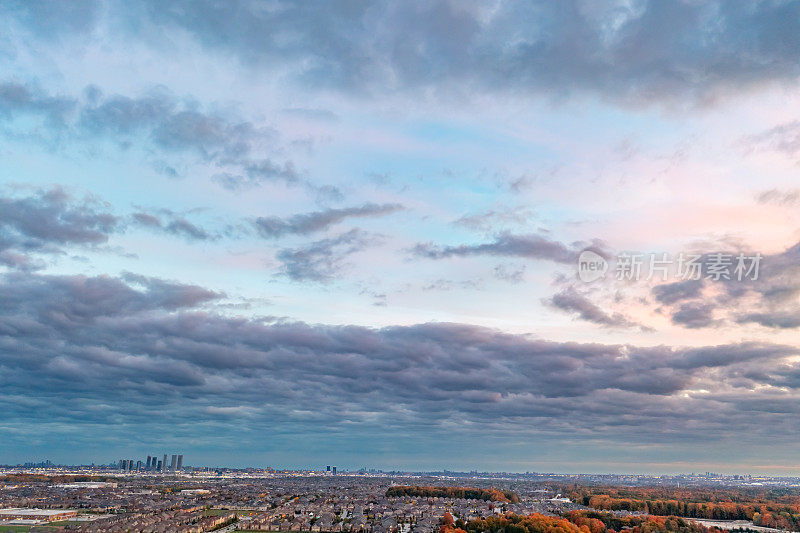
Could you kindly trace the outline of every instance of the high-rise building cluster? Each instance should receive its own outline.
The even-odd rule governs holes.
[[[129,472],[135,471],[166,472],[173,472],[182,471],[183,467],[183,454],[171,454],[171,460],[168,465],[167,458],[167,454],[163,454],[163,456],[160,460],[157,455],[148,455],[145,464],[141,460],[135,461],[131,459],[119,459],[119,470]]]

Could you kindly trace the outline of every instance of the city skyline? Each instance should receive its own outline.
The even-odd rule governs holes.
[[[500,479],[505,477],[522,479],[552,476],[557,478],[575,476],[582,478],[626,478],[657,479],[661,478],[678,479],[683,478],[717,480],[723,479],[747,481],[752,480],[789,480],[793,482],[800,481],[800,476],[788,476],[772,475],[755,472],[732,472],[694,471],[676,472],[671,474],[639,472],[577,472],[521,471],[495,471],[438,469],[434,470],[387,469],[365,466],[358,468],[345,468],[329,465],[306,465],[298,467],[286,468],[276,465],[251,465],[235,467],[223,464],[187,465],[185,469],[159,468],[146,468],[146,463],[140,460],[122,459],[108,463],[94,462],[83,464],[63,464],[47,460],[14,464],[0,463],[0,469],[13,474],[24,472],[51,472],[62,471],[65,475],[74,476],[89,472],[112,474],[116,472],[125,472],[137,474],[194,474],[209,470],[214,470],[245,474],[255,472],[266,472],[281,476],[288,474],[312,476],[355,475],[366,477],[377,476],[398,476],[413,475],[439,477],[446,479],[480,479],[482,475]],[[132,461],[132,469],[127,467]],[[159,458],[158,465],[163,462]]]
[[[2,3],[0,124],[0,462],[23,463],[36,456],[79,465],[109,455],[119,460],[176,449],[196,464],[362,467],[416,471],[448,470],[667,473],[705,471],[800,476],[800,179],[800,2],[780,1],[736,5],[719,1],[416,2],[138,2],[76,1]],[[172,453],[158,457],[164,467],[178,466]]]

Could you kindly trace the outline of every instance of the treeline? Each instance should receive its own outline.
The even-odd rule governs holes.
[[[676,516],[617,516],[611,513],[584,511],[572,511],[565,514],[565,518],[579,526],[586,526],[590,533],[598,533],[628,531],[639,533],[697,533],[722,532],[717,528],[710,528],[691,520],[687,520]]]
[[[648,513],[653,515],[666,516],[670,515],[705,519],[730,520],[751,520],[755,525],[796,531],[800,530],[800,497],[794,492],[778,489],[736,488],[705,488],[685,489],[658,487],[574,487],[564,491],[576,502],[596,509],[607,510],[621,510]]]
[[[527,516],[508,513],[504,515],[472,520],[464,525],[452,522],[452,517],[445,516],[439,533],[618,533],[622,531],[629,533],[723,533],[716,528],[709,528],[694,522],[675,517],[636,516],[618,517],[610,513],[595,513],[583,511],[572,511],[561,517],[548,516],[537,513]]]
[[[494,488],[452,487],[420,486],[394,486],[389,488],[386,492],[386,497],[416,497],[427,498],[431,497],[450,498],[470,499],[508,503],[515,503],[519,502],[519,497],[516,493],[509,491],[505,491]]]

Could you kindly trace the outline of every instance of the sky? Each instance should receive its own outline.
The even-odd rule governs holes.
[[[800,91],[800,2],[629,1],[137,2],[9,2],[0,9],[0,464],[42,460],[81,464],[180,452],[193,465],[518,471],[663,473],[705,471],[800,475]]]

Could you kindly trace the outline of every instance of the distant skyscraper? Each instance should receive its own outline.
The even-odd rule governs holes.
[[[329,472],[331,471],[331,467],[329,464],[326,468],[326,471]]]
[[[162,461],[160,460],[158,460],[156,469],[157,471],[161,471],[162,467]]]
[[[181,471],[182,469],[183,455],[181,454],[178,455],[177,466],[177,470]]]
[[[171,457],[170,471],[174,471],[176,470],[177,462],[177,456],[176,454],[172,454]]]
[[[125,460],[124,459],[120,459],[119,462],[119,470],[124,471],[126,464]]]
[[[151,469],[155,471],[157,468],[157,457],[155,454],[152,456]]]
[[[146,466],[146,470],[150,470],[151,466],[151,461],[152,459],[150,455],[147,456]]]
[[[159,469],[161,472],[166,471],[167,467],[167,454],[163,454],[163,459],[161,463],[161,467]]]
[[[142,469],[142,464],[143,464],[141,460],[138,460],[136,463],[136,469],[137,471],[141,471]]]
[[[334,466],[332,468],[332,474],[335,475],[337,474],[337,468],[338,467]]]

